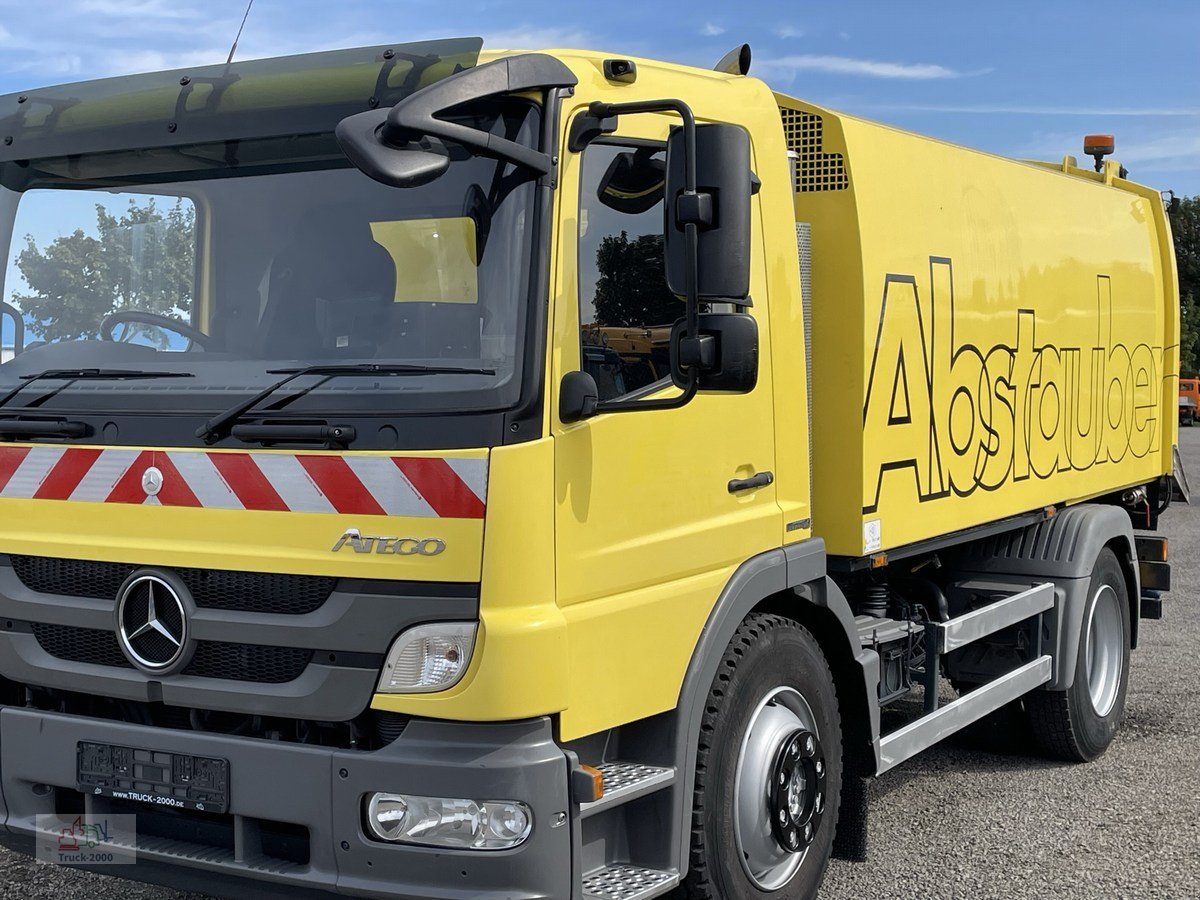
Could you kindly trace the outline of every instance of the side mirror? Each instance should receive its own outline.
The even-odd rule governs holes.
[[[750,225],[752,182],[749,135],[742,127],[725,124],[704,124],[695,126],[696,195],[686,196],[686,129],[674,129],[668,140],[666,184],[665,262],[668,285],[675,295],[687,296],[688,258],[685,224],[695,223],[697,232],[696,299],[702,302],[731,302],[744,305],[749,292],[750,268]]]
[[[596,381],[591,374],[581,371],[573,371],[565,374],[560,384],[559,409],[559,416],[562,422],[569,424],[595,415],[598,409],[599,393]]]
[[[658,150],[651,148],[642,148],[636,150],[620,153],[615,156],[602,178],[597,191],[597,199],[606,206],[619,212],[627,214],[637,214],[646,212],[663,199],[665,167],[661,159],[654,158]]]
[[[693,369],[696,373],[699,391],[746,393],[753,390],[757,382],[758,360],[758,333],[756,320],[747,313],[706,313],[698,316],[698,341],[685,341],[686,322],[681,320],[672,328],[670,360],[672,379],[677,385],[687,383],[687,377],[683,369]],[[700,347],[703,359],[690,360],[684,357],[695,347]]]

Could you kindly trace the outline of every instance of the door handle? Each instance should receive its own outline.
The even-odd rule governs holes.
[[[767,471],[754,474],[748,478],[740,479],[733,479],[728,482],[728,489],[729,493],[736,493],[768,486],[773,483],[774,477],[772,472]]]

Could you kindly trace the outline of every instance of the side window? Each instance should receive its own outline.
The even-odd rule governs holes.
[[[672,325],[684,314],[684,304],[667,288],[663,255],[665,146],[648,144],[636,146],[596,143],[588,147],[583,158],[579,250],[581,349],[582,369],[595,377],[601,401],[617,398],[669,377],[669,336]]]

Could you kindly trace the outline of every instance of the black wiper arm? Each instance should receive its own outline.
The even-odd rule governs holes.
[[[359,364],[329,364],[267,370],[269,374],[282,374],[286,376],[247,400],[233,406],[209,420],[194,433],[209,444],[229,434],[233,424],[249,411],[293,381],[303,376],[310,375],[322,376],[312,385],[289,398],[287,403],[307,394],[333,378],[343,376],[409,376],[443,374],[461,374],[494,375],[496,370],[483,368],[426,366],[420,365],[363,363]]]
[[[0,411],[4,407],[29,386],[38,382],[48,380],[67,380],[146,379],[194,377],[194,373],[166,371],[89,368],[85,369],[50,369],[31,375],[20,376],[22,383],[0,399]]]

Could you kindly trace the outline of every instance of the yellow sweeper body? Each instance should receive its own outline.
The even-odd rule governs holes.
[[[815,529],[833,553],[856,556],[884,551],[1026,511],[1101,496],[1171,471],[1176,429],[1178,298],[1170,231],[1158,192],[1117,177],[1119,165],[1110,161],[1102,174],[1081,170],[1069,159],[1058,166],[1011,161],[782,98],[787,131],[799,153],[796,216],[811,226]]]

